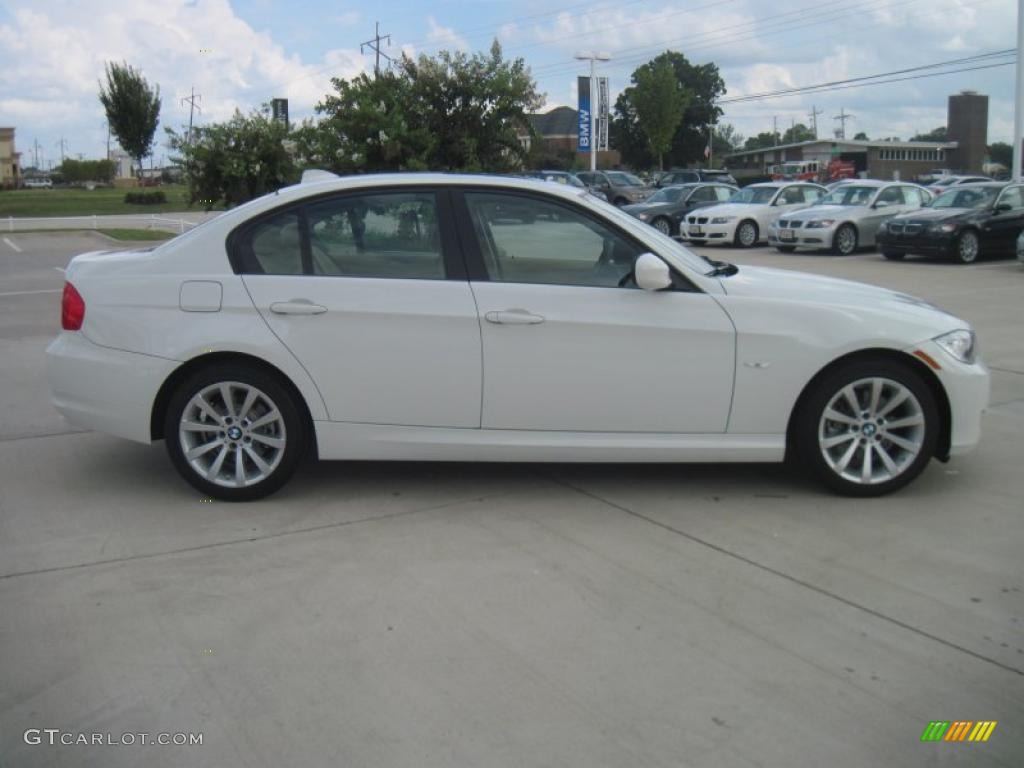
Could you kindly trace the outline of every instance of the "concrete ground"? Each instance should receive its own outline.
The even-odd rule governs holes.
[[[874,252],[851,257],[705,249],[713,258],[807,270],[883,284],[924,296],[974,322],[994,377],[993,403],[979,451],[945,465],[933,462],[922,478],[897,496],[865,501],[837,498],[773,466],[616,466],[330,463],[307,467],[280,494],[257,504],[206,503],[173,472],[160,443],[149,448],[68,427],[47,403],[42,351],[58,326],[61,269],[74,252],[110,245],[98,235],[66,234],[9,235],[0,253],[0,766],[488,766],[724,766],[1018,766],[1024,763],[1024,472],[1024,273],[1016,262],[985,262],[967,267],[931,262],[886,263]],[[71,745],[26,744],[27,728],[77,734],[202,733],[202,746]],[[920,743],[932,720],[998,721],[988,743]]]

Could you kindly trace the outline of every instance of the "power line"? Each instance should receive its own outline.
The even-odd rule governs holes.
[[[182,98],[179,102],[183,105],[187,103],[190,105],[189,122],[187,137],[187,142],[191,143],[192,139],[193,121],[193,111],[198,110],[201,114],[201,108],[196,103],[197,100],[201,101],[201,94],[195,94],[193,85],[191,89],[191,96]]]
[[[722,105],[757,101],[790,95],[831,90],[841,90],[840,86],[851,86],[852,84],[871,85],[879,78],[888,78],[895,75],[914,73],[959,64],[973,63],[1011,55],[1015,52],[1012,48],[1007,50],[956,59],[874,74],[798,87],[741,96],[721,100],[717,103]],[[974,71],[975,67],[930,74],[929,76],[965,71]],[[989,66],[1004,66],[1003,62]]]

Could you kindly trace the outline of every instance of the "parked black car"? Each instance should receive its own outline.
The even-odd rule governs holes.
[[[653,226],[664,234],[672,236],[678,235],[681,222],[686,213],[695,209],[727,201],[732,195],[738,191],[738,187],[715,183],[692,183],[661,188],[645,201],[641,203],[623,206],[623,210]]]
[[[728,171],[707,169],[680,169],[667,171],[659,177],[656,183],[656,187],[662,187],[701,182],[715,182],[733,186],[737,186],[737,182]]]
[[[972,263],[981,255],[999,254],[1013,255],[1016,239],[1024,227],[1024,185],[993,182],[954,186],[941,194],[924,208],[891,218],[878,232],[876,240],[886,259],[902,259],[907,253],[930,254],[951,257],[963,263]]]

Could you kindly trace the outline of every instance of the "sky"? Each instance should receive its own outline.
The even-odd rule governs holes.
[[[729,98],[916,67],[1015,47],[1016,7],[1014,0],[595,0],[452,0],[371,2],[367,0],[0,0],[0,126],[14,126],[24,165],[31,166],[37,141],[43,166],[60,159],[62,143],[67,157],[103,158],[107,139],[104,114],[96,96],[106,61],[128,61],[161,89],[161,126],[187,126],[190,108],[181,102],[194,89],[201,97],[197,123],[226,120],[236,108],[247,112],[274,97],[288,97],[293,122],[312,115],[315,104],[330,90],[330,77],[350,78],[373,67],[373,53],[359,45],[374,36],[375,21],[391,40],[382,47],[388,55],[435,53],[440,49],[485,50],[496,37],[509,57],[523,57],[550,107],[576,104],[576,77],[588,67],[573,57],[587,49],[612,56],[598,71],[609,77],[613,102],[637,66],[666,49],[678,50],[696,64],[714,62],[721,70]],[[798,122],[810,124],[810,111],[817,107],[819,135],[831,135],[841,108],[854,116],[847,124],[847,136],[862,131],[871,137],[910,136],[945,124],[947,95],[968,89],[990,95],[989,142],[1012,140],[1014,66],[999,67],[862,88],[724,105],[724,119],[745,137]],[[157,164],[167,156],[163,128],[158,131]]]

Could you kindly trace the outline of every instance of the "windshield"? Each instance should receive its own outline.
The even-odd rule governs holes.
[[[684,187],[666,187],[661,189],[649,197],[646,201],[648,203],[673,203],[678,202],[683,195],[688,189]]]
[[[939,195],[931,202],[930,207],[935,208],[962,208],[967,209],[988,207],[993,203],[1001,188],[995,187],[958,187],[947,191]]]
[[[878,189],[876,187],[860,186],[849,184],[838,187],[830,192],[826,197],[821,200],[819,204],[826,205],[863,206],[868,205],[872,197]]]
[[[607,172],[608,177],[615,185],[630,186],[644,186],[643,182],[637,177],[628,173],[616,171],[617,172]]]
[[[733,203],[760,204],[769,205],[779,189],[775,187],[747,187],[733,195],[728,202]]]

